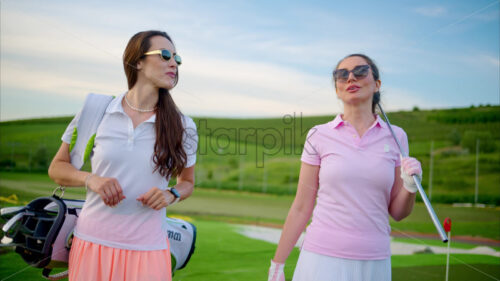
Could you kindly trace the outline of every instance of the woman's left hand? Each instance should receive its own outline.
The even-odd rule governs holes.
[[[416,159],[412,157],[405,157],[401,159],[401,177],[403,180],[403,185],[408,191],[412,193],[416,193],[418,189],[417,190],[417,185],[413,179],[413,175],[416,175],[420,180],[421,182],[422,178],[422,172],[421,163]]]
[[[147,192],[138,197],[136,200],[142,202],[143,205],[151,208],[155,210],[159,210],[167,206],[176,199],[174,197],[170,192],[162,190],[157,187],[153,187]]]

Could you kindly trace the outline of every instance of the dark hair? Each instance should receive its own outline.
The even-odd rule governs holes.
[[[155,165],[154,171],[158,171],[164,177],[176,176],[182,171],[187,161],[187,156],[182,144],[184,128],[181,119],[181,114],[173,100],[168,90],[164,88],[160,88],[158,101],[155,109],[156,117],[155,125],[156,139],[154,147],[154,152],[153,161]],[[137,64],[144,56],[151,46],[150,39],[155,36],[163,36],[173,44],[172,40],[166,32],[151,30],[147,31],[139,32],[133,36],[129,41],[123,55],[123,63],[129,90],[133,87],[137,81],[138,73]],[[177,84],[179,72],[177,72],[174,86]]]
[[[360,57],[364,59],[368,64],[370,67],[372,71],[372,75],[375,81],[379,80],[380,76],[378,68],[374,62],[371,58],[363,54],[350,54],[339,61],[335,68],[335,70],[337,70],[341,62],[348,58],[353,57]],[[380,101],[380,95],[381,97],[380,91],[378,91],[374,93],[372,103],[372,112],[375,113],[376,106]],[[336,88],[336,84],[335,82],[335,86]]]

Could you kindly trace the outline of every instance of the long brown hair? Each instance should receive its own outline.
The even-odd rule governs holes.
[[[372,59],[366,55],[357,53],[358,54],[351,54],[345,57],[341,60],[339,61],[334,70],[337,70],[341,62],[346,59],[350,57],[360,57],[364,59],[368,64],[370,67],[372,71],[372,75],[374,80],[376,81],[380,79],[380,76],[378,68]],[[381,96],[380,91],[378,91],[374,93],[372,101],[372,112],[375,113],[376,107],[376,105],[380,102],[381,98]],[[335,82],[335,86],[336,88],[336,84]]]
[[[155,111],[156,115],[155,127],[156,137],[153,160],[155,166],[154,171],[159,171],[160,174],[165,177],[177,176],[183,169],[187,161],[187,156],[182,144],[184,128],[181,119],[181,113],[174,102],[168,90],[164,88],[159,88],[159,96]],[[129,91],[135,85],[138,75],[137,64],[144,56],[151,46],[150,39],[155,36],[163,36],[173,44],[173,41],[167,33],[162,31],[151,30],[137,33],[130,39],[124,52],[123,59],[123,64],[128,84]],[[177,84],[179,72],[177,70],[174,86]]]

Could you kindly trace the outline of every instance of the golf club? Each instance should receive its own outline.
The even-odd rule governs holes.
[[[420,194],[429,214],[443,242],[447,242],[448,238],[439,220],[432,207],[430,202],[427,197],[425,192],[417,175],[412,175],[413,179],[417,186],[417,188]],[[378,106],[389,128],[393,138],[397,144],[400,152],[403,157],[408,157],[407,153],[403,150],[395,134],[387,117],[379,102]]]
[[[3,217],[13,216],[14,215],[25,210],[28,207],[24,206],[12,206],[14,207],[9,207],[1,208],[0,211],[0,216]]]
[[[17,214],[7,221],[8,222],[2,227],[2,231],[6,233],[9,231],[12,226],[16,224],[16,222],[22,219],[25,214],[26,213],[17,213]]]

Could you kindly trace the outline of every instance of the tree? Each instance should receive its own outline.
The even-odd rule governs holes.
[[[49,165],[47,148],[44,146],[40,146],[36,152],[33,158],[34,163],[37,170],[44,170],[48,169],[48,163]]]
[[[457,129],[455,128],[453,128],[448,137],[449,137],[449,139],[452,143],[454,145],[459,145],[461,141],[461,136]]]
[[[492,136],[491,132],[487,131],[466,131],[463,136],[461,146],[469,150],[469,152],[474,152],[476,149],[476,143],[479,138],[480,144],[479,148],[480,152],[491,152],[495,151],[496,147],[493,136]]]

